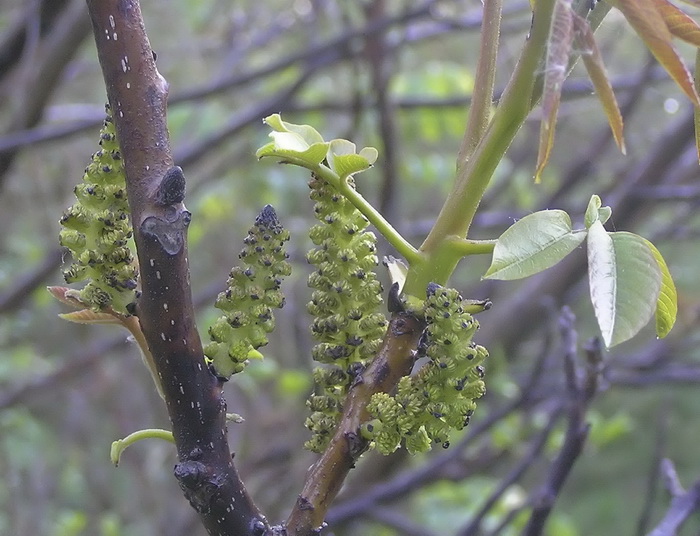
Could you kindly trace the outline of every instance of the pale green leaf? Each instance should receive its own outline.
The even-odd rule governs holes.
[[[663,257],[657,248],[650,241],[646,240],[645,241],[655,258],[661,271],[661,287],[656,305],[655,316],[657,337],[664,338],[674,326],[677,316],[678,305],[677,304],[677,291],[673,279],[666,263]]]
[[[612,347],[633,337],[646,325],[654,313],[661,286],[662,274],[654,255],[644,239],[635,234],[624,232],[607,233],[600,221],[595,221],[590,227],[588,233],[588,269],[591,300],[603,339],[607,347]]]
[[[296,133],[290,132],[272,132],[270,135],[274,141],[265,145],[257,151],[256,156],[260,158],[271,156],[283,159],[289,159],[300,160],[303,162],[294,162],[309,167],[315,166],[322,162],[326,157],[328,149],[328,144],[323,142],[309,145],[303,137]]]
[[[282,120],[280,114],[274,114],[265,118],[264,122],[274,130],[278,132],[292,132],[298,135],[309,145],[311,145],[324,142],[323,138],[317,130],[308,125],[299,125],[286,122]]]
[[[368,159],[367,156],[373,157],[376,161],[376,157],[370,148],[363,154],[357,154],[355,144],[347,140],[341,139],[336,139],[331,141],[327,155],[328,166],[342,179],[370,168],[373,162]]]
[[[531,214],[516,222],[499,237],[494,248],[492,263],[483,278],[488,279],[513,280],[523,278],[540,272],[558,263],[582,243],[586,235],[586,231],[573,231],[569,215],[560,210],[548,210]]]
[[[589,229],[594,222],[599,221],[604,225],[608,220],[612,213],[612,209],[608,206],[601,206],[602,204],[600,197],[594,194],[589,201],[585,214],[585,227]]]

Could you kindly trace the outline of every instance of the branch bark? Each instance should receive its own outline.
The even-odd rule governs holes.
[[[188,268],[186,234],[191,216],[183,204],[185,183],[181,170],[173,166],[166,121],[166,105],[168,86],[157,70],[153,53],[146,34],[138,0],[87,0],[100,60],[126,171],[128,196],[141,273],[142,291],[136,310],[160,377],[177,447],[179,462],[175,467],[175,474],[186,497],[198,513],[209,534],[220,536],[261,536],[269,527],[248,495],[233,465],[226,435],[225,402],[222,396],[222,383],[207,369],[194,319]]]
[[[304,486],[286,524],[287,536],[312,536],[319,533],[324,524],[325,515],[351,469],[368,446],[368,442],[360,436],[359,428],[369,417],[366,407],[372,395],[379,392],[390,392],[404,375],[408,374],[413,363],[412,352],[416,347],[425,326],[423,322],[411,314],[402,312],[393,314],[381,350],[362,375],[360,380],[351,389],[346,400],[342,418],[328,447],[321,457],[310,469]]]

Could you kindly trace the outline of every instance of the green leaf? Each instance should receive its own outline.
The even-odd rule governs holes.
[[[318,131],[309,125],[298,125],[282,121],[280,114],[273,114],[273,115],[266,117],[263,121],[275,131],[280,132],[290,132],[299,135],[309,146],[317,143],[323,143],[324,139]]]
[[[378,153],[376,149],[369,147],[363,149],[357,155],[355,144],[347,140],[341,139],[335,139],[330,142],[327,158],[329,167],[342,178],[347,177],[351,175],[365,170],[372,166],[377,157]]]
[[[609,348],[627,340],[634,336],[647,324],[654,312],[661,286],[662,274],[658,263],[646,240],[639,236],[628,232],[607,233],[600,221],[595,221],[588,230],[588,265],[590,294],[595,313],[605,344]]]
[[[282,121],[279,114],[273,114],[263,121],[274,130],[269,135],[274,141],[265,145],[256,152],[256,157],[261,158],[271,156],[283,159],[294,160],[294,164],[312,168],[325,160],[329,144],[325,142],[320,134],[314,128],[307,125],[296,125]]]
[[[645,240],[656,260],[661,271],[661,287],[656,305],[655,317],[656,323],[656,333],[659,338],[664,338],[674,326],[677,316],[677,293],[675,285],[667,265],[663,257],[657,248],[650,241]]]
[[[612,213],[612,209],[608,206],[602,206],[601,198],[597,195],[592,195],[586,210],[585,217],[585,227],[589,229],[594,222],[599,221],[604,225],[608,220]]]
[[[494,249],[492,263],[484,276],[487,279],[513,280],[523,278],[540,272],[558,263],[582,243],[586,235],[586,231],[572,231],[570,217],[562,210],[545,210],[528,215],[515,223],[498,238]]]

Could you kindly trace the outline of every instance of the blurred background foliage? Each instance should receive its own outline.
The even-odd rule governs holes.
[[[142,7],[159,69],[170,84],[169,126],[176,160],[188,177],[187,207],[194,214],[190,234],[190,268],[201,333],[218,316],[211,304],[235,261],[248,227],[263,205],[271,202],[292,234],[290,251],[295,270],[286,285],[287,300],[263,362],[256,362],[226,387],[229,410],[242,414],[247,422],[230,426],[230,440],[246,485],[272,521],[284,519],[314,458],[302,450],[306,399],[311,388],[305,253],[311,245],[305,233],[312,219],[303,171],[256,160],[253,152],[267,140],[261,117],[279,111],[290,122],[312,124],[327,137],[344,137],[381,150],[376,168],[358,178],[358,188],[417,246],[423,238],[449,190],[473,81],[481,16],[481,1],[199,0],[146,1]],[[108,463],[110,442],[140,428],[168,426],[167,415],[134,346],[116,329],[71,325],[56,318],[62,309],[45,291],[46,284],[62,285],[58,221],[96,145],[106,95],[83,0],[1,0],[0,11],[0,397],[0,534],[63,536],[198,535],[204,532],[171,475],[176,455],[171,445],[148,441],[129,449],[116,469]],[[474,238],[495,238],[516,219],[541,208],[562,208],[582,219],[587,200],[595,192],[613,207],[612,227],[652,238],[668,261],[680,290],[680,320],[668,339],[655,341],[652,328],[604,356],[600,389],[587,414],[591,435],[545,531],[549,535],[644,534],[662,515],[670,499],[658,475],[661,458],[673,459],[684,486],[698,478],[700,352],[698,264],[700,260],[698,167],[692,139],[692,109],[613,10],[597,35],[626,120],[627,157],[618,154],[588,80],[578,67],[566,83],[554,154],[541,185],[533,185],[538,129],[537,110],[523,128],[496,173],[473,228]],[[494,309],[480,316],[479,342],[492,350],[487,370],[487,392],[467,432],[455,438],[450,449],[421,456],[369,454],[351,477],[329,517],[336,535],[518,534],[527,520],[528,510],[562,443],[566,422],[560,410],[566,398],[557,320],[563,304],[575,310],[580,341],[597,336],[580,255],[540,275],[521,282],[479,282],[490,259],[472,259],[455,273],[454,284],[471,298],[492,298]],[[531,22],[528,1],[512,0],[505,7],[496,87],[506,83]],[[507,479],[521,463],[523,473],[510,483]],[[697,519],[682,534],[698,534]],[[483,504],[501,486],[489,508]]]

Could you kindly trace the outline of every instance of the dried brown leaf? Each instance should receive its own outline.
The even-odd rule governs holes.
[[[622,153],[626,154],[623,132],[624,123],[612,86],[610,82],[599,50],[596,43],[593,32],[587,20],[574,13],[573,21],[576,34],[576,46],[582,50],[582,59],[593,84],[597,95],[602,105],[613,134],[616,143]]]
[[[543,115],[541,123],[537,166],[535,177],[535,182],[540,182],[541,174],[549,159],[554,140],[555,129],[558,110],[561,98],[562,87],[567,74],[568,64],[574,36],[573,29],[573,12],[571,6],[571,0],[558,0],[555,5],[547,48],[542,101],[542,107]]]

